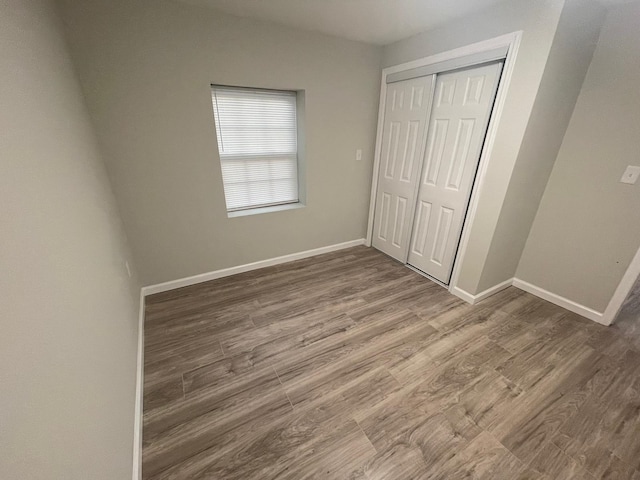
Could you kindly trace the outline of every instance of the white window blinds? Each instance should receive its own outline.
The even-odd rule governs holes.
[[[212,85],[212,96],[215,125],[220,156],[227,210],[232,211],[298,202],[296,92],[253,89]]]

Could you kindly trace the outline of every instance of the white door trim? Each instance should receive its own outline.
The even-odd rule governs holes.
[[[612,324],[621,307],[632,288],[636,280],[640,275],[640,247],[628,267],[603,314],[602,323],[606,325]]]
[[[506,46],[508,50],[496,97],[495,103],[486,135],[485,143],[481,154],[476,178],[472,189],[470,201],[467,212],[448,290],[453,292],[457,285],[460,273],[460,266],[463,262],[469,240],[469,233],[473,224],[479,198],[500,123],[508,90],[513,74],[516,58],[522,35],[522,30],[511,33],[420,59],[385,68],[382,72],[379,109],[369,212],[366,245],[371,247],[372,241],[374,213],[381,154],[381,146],[387,84],[387,76],[399,72],[429,65],[487,51]]]

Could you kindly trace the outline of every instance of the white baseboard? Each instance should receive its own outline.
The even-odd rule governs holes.
[[[450,293],[460,298],[468,303],[473,304],[475,303],[475,296],[465,291],[456,286],[449,289]]]
[[[476,295],[471,294],[457,287],[453,287],[450,292],[469,303],[474,304],[512,285],[536,296],[603,325],[608,325],[603,313],[597,311],[532,284],[516,278],[512,278],[490,288]]]
[[[475,302],[478,302],[491,296],[507,288],[513,284],[514,278],[509,278],[511,279],[506,280],[475,295]]]
[[[604,318],[603,313],[597,311],[556,294],[548,291],[540,287],[516,278],[513,279],[513,286],[518,288],[566,309],[603,325],[608,325]]]
[[[456,286],[449,291],[454,295],[462,299],[471,304],[474,304],[493,295],[506,288],[507,288],[513,284],[514,279],[510,278],[475,295],[469,293]]]
[[[142,438],[143,416],[143,372],[144,364],[143,360],[144,356],[144,326],[145,304],[144,293],[141,291],[140,300],[138,327],[137,364],[134,421],[133,450],[133,467],[132,480],[142,480]]]
[[[309,250],[255,262],[210,272],[149,286],[143,287],[142,290],[143,296],[159,293],[204,282],[262,268],[289,262],[314,256],[357,246],[365,244],[365,239],[359,239]]]
[[[603,323],[606,325],[613,323],[627,297],[633,288],[636,281],[640,276],[640,248],[639,248],[630,263],[603,314]]]

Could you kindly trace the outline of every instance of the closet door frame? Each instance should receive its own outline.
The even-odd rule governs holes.
[[[413,61],[385,68],[382,72],[378,120],[367,234],[365,245],[372,246],[373,228],[381,154],[381,147],[388,79],[401,78],[415,72],[435,70],[443,72],[453,67],[447,65],[455,64],[457,68],[481,63],[472,59],[502,48],[506,49],[502,74],[500,78],[493,108],[480,157],[476,177],[472,189],[466,217],[464,221],[459,244],[448,289],[452,293],[457,295],[461,290],[457,287],[460,274],[460,266],[463,262],[469,241],[469,234],[475,218],[479,198],[500,123],[508,89],[512,78],[516,58],[523,31],[518,31]],[[465,65],[465,57],[469,59],[469,63]],[[464,298],[472,303],[472,299]]]

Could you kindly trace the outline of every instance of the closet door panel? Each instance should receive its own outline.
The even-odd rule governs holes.
[[[434,100],[429,123],[427,145],[417,199],[417,207],[413,221],[413,230],[408,257],[408,263],[445,284],[449,282],[467,208],[493,104],[503,63],[499,62],[437,75]]]
[[[380,164],[374,221],[372,246],[401,261],[406,262],[419,175],[424,149],[434,76],[427,76],[389,84],[387,91]]]

